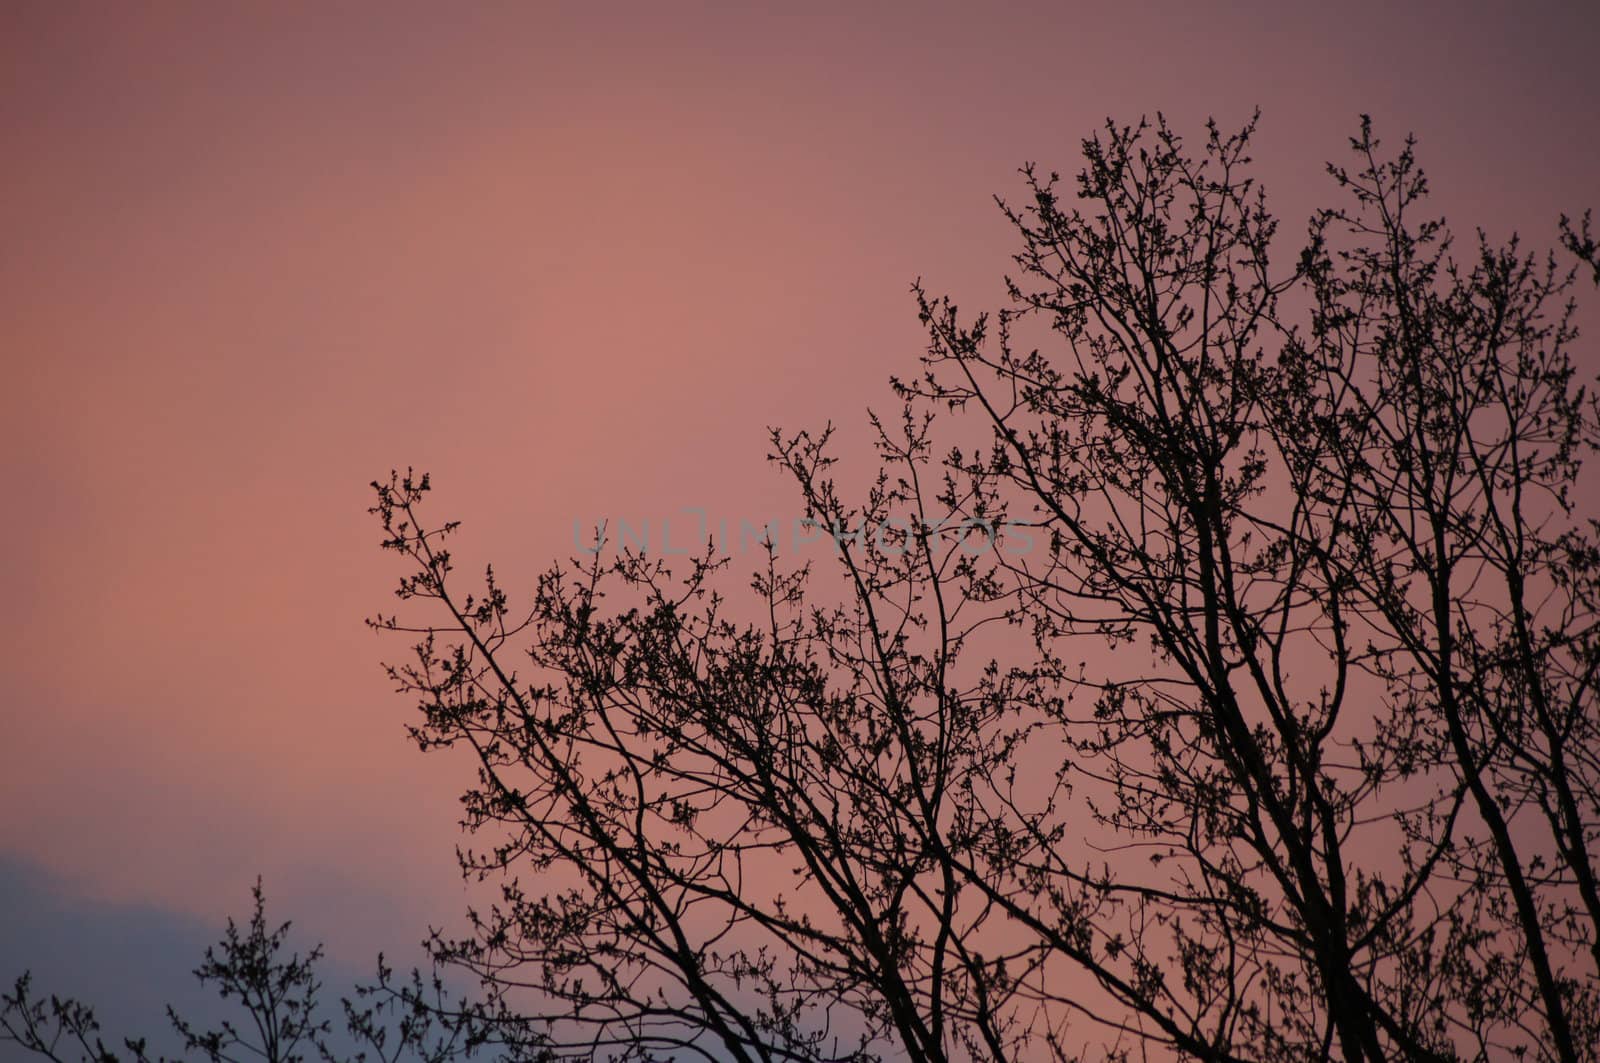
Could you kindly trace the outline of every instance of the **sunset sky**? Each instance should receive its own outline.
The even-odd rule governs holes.
[[[1012,238],[991,197],[1019,194],[1022,163],[1074,172],[1079,141],[1104,121],[1164,112],[1181,131],[1239,124],[1262,107],[1257,168],[1291,239],[1332,188],[1323,171],[1367,111],[1391,143],[1414,131],[1439,209],[1459,225],[1553,243],[1557,215],[1600,205],[1600,18],[1582,5],[1435,6],[970,5],[82,4],[0,3],[0,440],[3,700],[0,720],[0,980],[30,965],[48,985],[92,994],[148,953],[153,985],[179,984],[224,915],[244,913],[258,873],[272,906],[353,969],[457,916],[464,899],[453,857],[463,764],[417,755],[402,731],[411,711],[379,669],[405,649],[364,629],[362,618],[389,606],[398,568],[378,550],[366,483],[398,466],[432,471],[438,515],[463,519],[470,567],[492,558],[516,588],[572,547],[573,521],[672,516],[691,506],[734,520],[787,513],[789,490],[766,462],[765,428],[841,424],[849,455],[869,405],[891,408],[887,377],[912,369],[924,343],[908,288],[915,278],[973,308],[999,304]],[[108,942],[107,971],[91,977],[83,950]]]

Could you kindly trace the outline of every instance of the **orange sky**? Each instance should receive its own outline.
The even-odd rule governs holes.
[[[763,463],[765,426],[841,422],[857,441],[867,404],[892,407],[884,380],[913,366],[923,342],[907,287],[915,277],[973,307],[997,302],[1011,237],[989,196],[1017,192],[1022,161],[1072,171],[1078,142],[1103,119],[1163,110],[1191,131],[1209,113],[1232,126],[1263,106],[1257,157],[1287,231],[1329,194],[1322,170],[1368,110],[1391,140],[1414,129],[1441,208],[1460,224],[1552,241],[1557,213],[1599,204],[1600,96],[1593,87],[1600,19],[1555,3],[1533,13],[1451,7],[1447,17],[1372,8],[1240,8],[1200,15],[1179,6],[894,7],[644,6],[12,3],[0,7],[0,331],[0,469],[4,490],[0,857],[44,871],[73,894],[213,917],[242,909],[249,881],[263,873],[275,905],[351,956],[419,935],[461,905],[452,853],[458,777],[405,742],[406,703],[391,695],[377,665],[404,649],[364,630],[362,617],[389,604],[395,566],[377,550],[365,484],[397,464],[433,470],[439,511],[467,520],[467,550],[522,580],[570,548],[573,518],[658,517],[695,505],[733,518],[786,512],[786,485]]]

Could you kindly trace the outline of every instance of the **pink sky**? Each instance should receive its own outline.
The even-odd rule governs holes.
[[[1570,4],[1537,9],[1245,8],[982,7],[673,6],[68,4],[12,2],[0,9],[0,352],[0,472],[5,485],[0,856],[44,869],[82,897],[149,903],[208,918],[239,910],[258,871],[278,908],[357,956],[455,915],[461,895],[452,857],[460,776],[405,741],[409,704],[391,695],[378,665],[404,648],[369,634],[361,618],[388,605],[396,568],[377,549],[365,484],[398,464],[433,470],[440,512],[467,521],[467,551],[522,580],[570,549],[572,519],[669,515],[694,504],[734,518],[784,513],[790,494],[765,463],[765,426],[841,422],[857,441],[866,406],[892,407],[885,378],[912,368],[924,342],[906,288],[916,276],[974,308],[998,302],[1011,239],[990,195],[1017,193],[1024,160],[1072,172],[1078,144],[1108,114],[1126,121],[1159,109],[1191,131],[1210,113],[1229,126],[1264,108],[1256,154],[1287,231],[1329,194],[1321,163],[1338,155],[1365,110],[1392,141],[1415,130],[1442,209],[1459,224],[1551,242],[1557,214],[1599,204],[1600,96],[1593,87],[1600,20]]]

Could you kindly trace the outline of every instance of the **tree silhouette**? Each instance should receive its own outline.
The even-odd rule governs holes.
[[[1021,240],[1007,308],[973,317],[916,286],[929,345],[918,373],[895,381],[899,416],[875,419],[877,474],[855,498],[835,480],[829,432],[772,433],[772,457],[794,480],[806,519],[833,533],[826,567],[769,552],[748,593],[733,592],[714,542],[683,568],[631,551],[553,566],[519,605],[494,577],[462,590],[449,550],[457,525],[425,519],[429,477],[408,472],[373,485],[386,548],[405,558],[401,609],[371,623],[413,637],[414,657],[389,672],[422,713],[410,731],[421,749],[462,748],[475,761],[462,870],[498,890],[464,939],[431,939],[434,962],[475,975],[480,996],[468,1007],[382,971],[377,992],[429,1032],[400,1038],[432,1059],[484,1045],[511,1059],[919,1060],[984,1059],[1593,1059],[1600,1055],[1600,699],[1600,526],[1582,510],[1583,460],[1600,442],[1600,409],[1574,368],[1576,267],[1599,267],[1588,218],[1560,225],[1573,266],[1479,234],[1464,251],[1427,206],[1412,143],[1387,156],[1364,119],[1348,167],[1329,167],[1343,205],[1317,213],[1284,267],[1277,222],[1249,171],[1254,120],[1232,135],[1211,124],[1196,151],[1160,120],[1106,128],[1083,144],[1084,166],[1069,196],[1058,176],[1024,168],[1026,200],[1001,206]],[[220,1042],[180,1030],[215,1062]]]
[[[216,1029],[200,1029],[169,1006],[166,1014],[185,1051],[213,1063],[302,1063],[340,1059],[389,1063],[408,1056],[422,1063],[440,1063],[484,1044],[477,1009],[455,1003],[438,977],[426,981],[415,971],[409,981],[397,981],[380,956],[374,984],[356,987],[353,997],[341,1001],[348,1037],[338,1044],[332,1040],[332,1022],[320,1015],[322,984],[315,970],[324,952],[319,944],[304,955],[286,951],[290,922],[269,928],[260,880],[252,889],[253,909],[248,927],[242,930],[230,917],[222,940],[207,950],[194,976],[242,1012],[240,1020],[223,1019]],[[30,975],[22,974],[9,993],[0,993],[0,1043],[10,1042],[58,1063],[151,1063],[147,1038],[123,1038],[121,1054],[106,1045],[92,1007],[78,1001],[52,995],[47,1001],[33,997]]]
[[[1427,188],[1409,144],[1386,160],[1364,120],[1353,170],[1329,167],[1353,205],[1317,214],[1298,266],[1279,281],[1268,268],[1275,227],[1262,193],[1240,174],[1250,133],[1211,136],[1195,160],[1164,125],[1116,130],[1087,146],[1079,210],[1062,207],[1054,180],[1028,174],[1031,204],[1007,213],[1024,237],[1013,310],[963,326],[948,303],[921,298],[933,339],[925,376],[901,389],[914,400],[975,410],[995,431],[992,452],[953,462],[985,494],[1028,508],[1051,538],[1048,563],[1007,573],[1041,655],[1069,687],[1095,696],[1089,717],[1060,716],[1062,742],[1077,753],[1096,822],[1162,858],[1157,879],[1119,868],[1113,887],[1166,977],[1148,1004],[1183,1017],[1191,1035],[1249,1056],[1440,1057],[1534,1051],[1559,1059],[1593,1058],[1600,909],[1592,903],[1596,802],[1594,524],[1575,518],[1571,492],[1597,431],[1593,396],[1573,384],[1571,270],[1484,238],[1459,262],[1442,222],[1418,215]],[[1087,682],[1063,666],[1084,636],[1149,642],[1156,660]],[[1043,318],[1065,353],[1018,351],[1011,330]],[[1037,855],[1063,879],[1075,873],[1057,846]]]
[[[404,628],[421,635],[416,661],[393,674],[423,705],[422,746],[467,746],[483,768],[468,801],[470,825],[496,840],[465,867],[506,882],[503,902],[439,957],[475,971],[503,1002],[524,979],[537,990],[510,1008],[574,1051],[751,1059],[1135,1056],[1160,1048],[1198,1059],[1594,1057],[1597,1045],[1596,730],[1595,526],[1573,510],[1582,458],[1597,444],[1596,408],[1571,364],[1573,270],[1481,235],[1462,258],[1443,223],[1421,214],[1427,189],[1409,143],[1387,158],[1364,120],[1349,168],[1329,168],[1348,205],[1318,213],[1292,266],[1276,270],[1277,224],[1248,172],[1252,124],[1190,153],[1166,123],[1113,126],[1088,142],[1073,204],[1053,176],[1026,169],[1027,204],[1005,210],[1022,240],[1008,309],[964,321],[950,302],[916,290],[931,342],[920,376],[899,382],[903,417],[877,424],[882,474],[855,505],[830,479],[826,435],[773,436],[775,458],[795,477],[809,518],[836,531],[843,592],[773,558],[754,584],[759,607],[743,611],[718,592],[714,550],[684,573],[632,554],[550,571],[521,613],[493,579],[466,598],[454,590],[445,536],[420,523],[426,476],[376,485],[389,545],[415,565],[400,596],[432,600],[443,621]],[[1039,549],[972,548],[971,530],[1005,527]],[[1568,248],[1592,260],[1586,228],[1563,225]],[[526,893],[519,872],[561,887]],[[935,451],[935,423],[959,444]]]

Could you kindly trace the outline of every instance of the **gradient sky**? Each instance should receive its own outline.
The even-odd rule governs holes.
[[[0,4],[0,507],[0,626],[0,865],[34,886],[0,897],[0,924],[68,926],[61,904],[211,924],[244,908],[258,872],[272,903],[354,965],[455,915],[462,902],[452,852],[461,771],[415,753],[401,731],[411,706],[391,694],[378,666],[404,649],[363,629],[398,575],[366,513],[368,480],[409,464],[434,472],[438,514],[466,521],[465,554],[494,560],[516,586],[571,548],[572,520],[670,515],[694,505],[733,519],[786,513],[787,487],[765,463],[765,426],[844,425],[847,453],[869,404],[892,408],[886,377],[911,368],[924,345],[907,287],[917,277],[973,308],[997,303],[1012,240],[990,196],[1017,193],[1022,162],[1074,172],[1078,142],[1103,120],[1163,111],[1183,130],[1264,111],[1255,156],[1287,232],[1329,195],[1324,169],[1368,111],[1391,142],[1414,131],[1441,210],[1459,225],[1551,242],[1557,214],[1600,205],[1599,18],[1575,4],[1485,7],[1087,6],[568,5],[55,3]],[[71,969],[83,935],[0,935],[22,953],[2,966]]]

